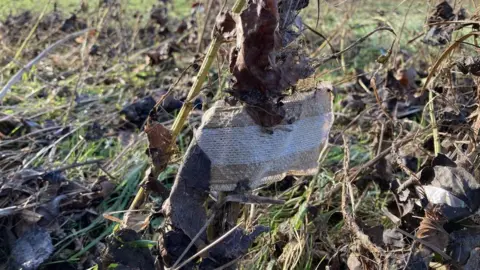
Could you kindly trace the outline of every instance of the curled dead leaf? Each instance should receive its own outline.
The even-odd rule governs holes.
[[[416,237],[426,242],[428,244],[422,244],[416,254],[420,255],[423,259],[425,265],[429,265],[431,258],[431,254],[435,251],[440,253],[444,251],[448,244],[449,240],[449,236],[448,232],[444,229],[443,225],[447,222],[447,219],[443,216],[441,212],[440,207],[435,206],[425,211],[425,216],[422,220],[416,234]]]
[[[296,84],[298,80],[309,77],[313,71],[309,64],[308,58],[303,56],[295,50],[282,49],[282,39],[279,29],[279,11],[277,1],[259,1],[251,1],[246,9],[240,14],[233,17],[236,23],[237,49],[232,50],[230,57],[230,70],[235,78],[235,82],[230,90],[226,91],[236,99],[248,105],[248,112],[258,125],[269,127],[277,125],[283,120],[284,116],[281,99],[288,88]]]
[[[214,30],[213,34],[217,36],[217,37],[221,37],[224,41],[231,41],[235,38],[236,34],[236,25],[235,21],[232,16],[229,12],[221,12],[217,17],[215,23]]]
[[[162,198],[166,198],[168,197],[170,193],[169,189],[165,187],[162,183],[153,176],[152,173],[149,173],[147,180],[142,186],[145,189],[152,192],[157,195],[161,196]]]
[[[418,177],[419,181],[416,182],[417,187],[422,189],[425,196],[420,196],[422,200],[422,208],[429,204],[437,207],[442,216],[449,221],[457,221],[467,217],[475,213],[480,206],[480,185],[472,174],[464,168],[461,167],[444,155],[438,154],[432,161],[431,165],[423,168]],[[415,182],[413,178],[403,184],[399,190],[403,190],[408,186]]]
[[[161,124],[157,122],[151,122],[146,125],[145,130],[147,134],[148,139],[149,143],[149,152],[151,156],[152,161],[156,169],[164,168],[167,164],[170,156],[169,151],[172,140],[172,136],[170,131]]]
[[[171,142],[172,137],[170,131],[161,124],[157,122],[153,122],[146,125],[145,131],[147,134],[148,139],[150,148],[163,149],[167,148]]]
[[[433,209],[427,210],[424,217],[421,222],[416,235],[420,239],[422,239],[441,250],[445,249],[448,243],[449,235],[443,227],[447,220],[441,215],[439,207],[433,207]]]

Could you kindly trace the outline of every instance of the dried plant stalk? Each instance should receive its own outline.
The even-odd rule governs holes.
[[[194,107],[193,102],[194,98],[200,93],[201,87],[205,81],[209,70],[218,51],[223,41],[224,41],[222,37],[215,35],[214,36],[210,44],[195,81],[191,88],[183,105],[173,124],[171,131],[171,148],[175,143],[178,135],[182,129],[189,114]],[[137,208],[143,200],[145,196],[145,188],[140,187],[136,195],[129,208],[129,210],[133,210]],[[245,3],[245,0],[237,0],[232,8],[232,13],[240,13]],[[156,180],[161,172],[162,171],[152,168],[152,177]]]

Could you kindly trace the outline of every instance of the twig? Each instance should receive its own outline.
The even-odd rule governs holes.
[[[377,246],[371,242],[367,235],[364,234],[356,223],[352,215],[348,211],[346,206],[347,196],[347,190],[351,190],[351,184],[350,179],[348,175],[348,171],[350,158],[350,154],[348,148],[348,142],[346,137],[343,133],[344,147],[344,163],[343,161],[344,178],[342,182],[342,189],[341,210],[344,218],[347,225],[357,238],[364,247],[369,250],[371,254],[375,257],[377,263],[381,264],[381,258],[385,252]],[[350,196],[352,197],[352,193]]]
[[[388,31],[396,35],[393,29],[389,27],[380,27],[375,29],[366,35],[362,37],[343,50],[332,54],[318,61],[320,62],[313,67],[317,68],[325,63],[330,60],[338,58],[340,55],[350,50],[356,46],[360,43],[364,41],[369,37],[375,33],[379,31]]]
[[[71,34],[56,42],[48,47],[26,65],[23,67],[13,76],[10,79],[0,92],[0,101],[2,101],[3,97],[7,94],[11,87],[21,79],[23,74],[28,71],[43,58],[47,55],[54,49],[60,45],[95,28],[89,28]]]
[[[17,213],[25,209],[32,208],[42,205],[45,202],[43,202],[38,201],[33,203],[20,205],[13,206],[2,208],[0,208],[0,218],[5,217],[16,214]],[[80,194],[85,191],[77,191],[61,195],[62,196],[66,196],[66,197],[75,195]]]
[[[393,59],[396,59],[397,54],[400,50],[400,42],[402,35],[404,31],[406,21],[412,6],[414,2],[415,1],[411,0],[404,17],[402,24],[397,41],[397,48],[395,51]]]
[[[429,91],[429,105],[428,105],[430,121],[431,121],[433,138],[434,144],[434,154],[436,155],[441,152],[439,137],[439,134],[436,120],[434,110],[434,102],[433,91]]]
[[[350,181],[348,175],[349,166],[350,160],[350,156],[349,145],[345,133],[342,133],[342,136],[344,148],[343,167],[344,177],[344,181],[342,181],[342,190],[341,207],[342,213],[347,221],[348,223],[349,218],[347,217],[348,215],[346,208],[346,191],[348,187],[347,184]]]
[[[271,198],[248,194],[230,194],[232,195],[227,195],[225,198],[225,202],[235,202],[239,203],[258,204],[275,204],[280,205],[285,203],[285,201],[283,200],[279,200]]]
[[[373,166],[375,164],[382,158],[389,154],[391,152],[392,146],[390,146],[378,155],[361,166],[358,169],[354,168],[352,168],[356,171],[354,175],[350,176],[354,179],[364,170],[369,167]],[[415,138],[418,134],[423,132],[427,130],[428,129],[424,129],[419,131],[414,134],[407,136],[396,144],[397,147],[400,147],[406,144]]]
[[[393,122],[394,122],[393,118],[388,113],[384,107],[383,108],[382,102],[378,93],[378,89],[377,89],[375,76],[377,72],[375,72],[374,77],[373,75],[370,81],[370,85],[373,89],[374,95],[377,103],[383,113],[387,118]],[[378,69],[377,70],[378,72]]]
[[[382,158],[386,156],[391,152],[392,146],[390,146],[372,159],[367,162],[361,166],[350,169],[350,174],[352,174],[350,177],[351,181],[354,182],[360,173],[361,173],[368,168],[374,165]],[[427,130],[427,128],[422,130],[421,130],[414,134],[408,136],[403,139],[397,143],[397,147],[400,147],[406,144],[416,137],[418,134]],[[324,199],[329,198],[334,194],[335,194],[339,191],[340,191],[342,184],[338,183],[334,186],[333,186],[331,190],[323,197]]]
[[[452,21],[448,21],[436,22],[429,23],[426,25],[431,26],[438,25],[455,24],[462,24],[459,26],[456,27],[462,27],[471,25],[475,25],[479,23],[478,21],[472,20],[456,20]]]
[[[80,163],[75,163],[64,166],[56,169],[43,171],[44,172],[39,172],[23,178],[23,182],[39,177],[43,177],[47,175],[47,174],[56,173],[58,173],[67,170],[77,167],[86,166],[86,165],[102,163],[103,159],[100,160],[93,160]]]
[[[321,33],[312,27],[305,23],[304,22],[304,26],[309,30],[312,32],[325,40],[331,49],[332,53],[336,53],[335,49],[334,48],[330,42],[328,38],[327,38]]]
[[[219,267],[214,269],[215,270],[221,270],[226,269],[234,264],[239,260],[240,260],[241,256],[240,258],[237,258]]]
[[[212,211],[212,213],[210,217],[205,223],[203,227],[199,230],[197,234],[193,237],[188,245],[182,253],[177,259],[172,267],[174,270],[176,267],[181,261],[186,254],[195,243],[198,239],[211,223],[214,219],[216,215],[216,211]],[[180,265],[179,269],[181,267]]]
[[[380,136],[378,144],[376,156],[377,155],[380,153],[381,153],[383,143],[383,139],[385,131],[385,124],[382,120],[381,125],[381,127]]]
[[[397,153],[397,148],[395,140],[392,143],[392,149],[391,154],[394,158],[395,163],[411,178],[407,180],[407,181],[401,184],[397,189],[397,193],[401,192],[411,185],[414,185],[417,196],[422,200],[423,200],[427,199],[425,191],[421,184],[420,179],[416,174],[407,167],[405,166],[401,160],[399,155]]]
[[[205,33],[206,28],[212,7],[213,3],[213,0],[208,0],[205,14],[203,24],[198,37],[197,45],[196,49],[196,53],[199,53],[202,47],[203,38]]]
[[[79,129],[88,124],[95,121],[99,119],[97,118],[96,118],[84,122],[80,124],[76,127],[71,130],[66,134],[62,136],[50,145],[43,148],[38,152],[35,155],[35,156],[28,161],[23,165],[23,168],[26,168],[38,158],[42,155],[44,154],[62,141],[66,138],[68,137],[79,130]],[[101,117],[105,119],[105,116]]]
[[[416,243],[412,244],[408,255],[406,261],[406,263],[403,269],[404,270],[406,270],[408,268],[413,252],[416,246],[415,244]]]
[[[64,128],[65,127],[58,126],[54,126],[56,127],[51,127],[45,128],[38,130],[32,132],[19,137],[11,140],[5,140],[4,142],[0,143],[0,147],[4,147],[5,146],[22,140],[32,136],[48,132]]]
[[[104,159],[94,159],[96,160],[91,160],[83,162],[70,164],[50,171],[48,172],[56,172],[54,173],[60,172],[74,168],[83,166],[87,165],[103,163]],[[47,171],[46,173],[48,173]]]
[[[419,38],[423,36],[425,33],[426,32],[420,32],[418,35],[413,38],[407,41],[407,43],[408,45],[414,42]]]
[[[99,164],[98,166],[100,170],[104,172],[111,180],[117,180],[117,178],[108,172],[108,170],[101,165]]]
[[[376,84],[376,78],[375,80],[376,75],[380,70],[388,61],[392,53],[395,42],[395,40],[394,40],[391,45],[391,46],[386,55],[382,55],[376,60],[381,64],[379,68],[375,71],[370,80],[370,85],[374,91],[373,91],[378,105],[384,114],[394,123],[396,122],[393,118],[386,110],[382,105],[382,102],[380,98]]]
[[[340,41],[340,50],[342,51],[344,49],[345,43],[345,35],[346,31],[347,30],[343,29],[342,30]],[[345,57],[345,54],[342,54],[340,57],[340,65],[344,74],[348,73],[346,71]]]
[[[360,208],[360,205],[365,197],[368,195],[370,187],[372,184],[372,182],[368,182],[364,190],[358,199],[354,206],[352,210],[354,217]]]
[[[163,95],[155,105],[154,108],[155,111],[162,105],[164,101],[171,93],[176,86],[181,80],[186,73],[193,65],[193,63],[192,63],[183,70],[175,82],[171,85],[170,86],[166,93]]]

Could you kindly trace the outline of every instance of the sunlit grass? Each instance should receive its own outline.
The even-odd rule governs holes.
[[[47,11],[48,12],[54,11],[54,5],[56,4],[58,10],[66,14],[77,12],[80,8],[82,1],[80,0],[3,0],[0,4],[0,20],[11,14],[17,14],[23,11],[27,11],[28,10],[35,14],[39,12],[48,4]],[[159,1],[155,0],[123,0],[119,1],[127,15],[132,15],[136,12],[143,14],[148,14],[153,5],[157,5]],[[174,16],[186,16],[190,11],[190,7],[193,2],[192,0],[174,0],[170,12],[172,12]],[[103,0],[84,0],[83,2],[87,3],[90,11],[95,10]]]

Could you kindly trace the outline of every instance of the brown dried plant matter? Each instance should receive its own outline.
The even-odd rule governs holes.
[[[156,170],[163,170],[166,166],[168,162],[170,155],[170,147],[172,139],[171,132],[161,124],[159,122],[151,121],[146,125],[145,130],[148,138],[149,144],[149,153],[152,159],[152,161]]]
[[[425,211],[425,216],[422,220],[416,234],[417,238],[421,239],[429,243],[430,245],[435,247],[439,250],[443,251],[447,246],[449,238],[449,235],[442,226],[448,221],[445,217],[443,217],[438,207],[433,207]],[[423,245],[420,249],[428,249],[428,252],[433,252],[427,246]]]
[[[284,91],[295,84],[299,80],[307,77],[312,74],[313,70],[310,66],[308,60],[296,51],[286,53],[281,44],[282,38],[278,30],[279,18],[278,6],[276,1],[259,1],[252,1],[242,13],[233,17],[236,23],[237,47],[231,53],[230,69],[236,81],[231,90],[227,91],[235,98],[246,104],[247,111],[257,124],[268,127],[278,125],[284,119],[284,111],[279,100],[283,95]]]

